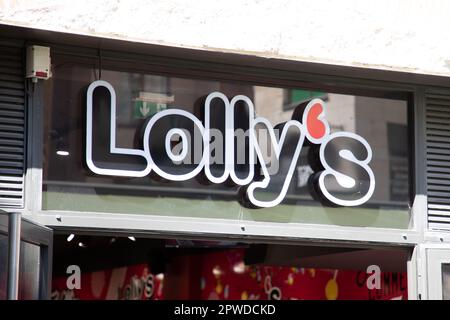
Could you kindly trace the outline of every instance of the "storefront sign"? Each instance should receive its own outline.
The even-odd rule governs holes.
[[[253,102],[247,96],[237,95],[230,100],[221,92],[212,92],[206,98],[203,109],[204,117],[203,121],[191,113],[184,110],[174,108],[161,111],[150,117],[143,130],[142,148],[121,148],[116,145],[116,96],[114,88],[106,81],[100,80],[92,83],[87,92],[86,145],[86,162],[89,169],[96,174],[103,175],[129,177],[145,177],[152,172],[169,181],[184,181],[195,178],[202,172],[210,183],[218,184],[231,181],[242,188],[245,199],[254,207],[274,207],[282,202],[290,185],[303,145],[313,146],[309,150],[318,150],[316,154],[311,152],[311,165],[315,171],[310,178],[313,193],[317,194],[320,200],[329,204],[343,206],[358,206],[369,200],[375,190],[375,177],[369,165],[372,157],[371,147],[364,138],[354,133],[346,132],[331,133],[327,120],[325,103],[318,98],[297,107],[291,120],[277,126],[273,127],[267,119],[255,116]],[[104,96],[110,106],[109,151],[111,155],[123,155],[137,159],[146,164],[140,167],[122,166],[96,161],[93,156],[96,144],[92,141],[97,137],[92,133],[97,130],[93,115],[98,95]],[[262,128],[267,133],[270,152],[272,161],[268,163],[264,153],[265,149],[256,132]],[[221,139],[222,147],[213,146],[212,140],[218,141],[216,129],[213,124],[222,115],[224,126]],[[185,127],[170,127],[167,123],[176,118],[182,120],[174,123],[183,123]],[[224,150],[222,163],[213,157],[211,153]],[[200,139],[191,139],[188,126],[199,133]],[[245,122],[244,135],[235,134],[243,126],[236,126],[236,121]],[[197,160],[192,164],[183,161],[192,153]],[[276,172],[270,169],[274,162],[278,164]],[[177,153],[172,142],[179,140]],[[223,167],[217,175],[217,164]],[[236,170],[238,166],[244,166],[246,170]],[[169,165],[161,165],[161,158],[165,159],[164,163]],[[223,107],[217,108],[217,101]],[[166,120],[166,126],[161,125]]]

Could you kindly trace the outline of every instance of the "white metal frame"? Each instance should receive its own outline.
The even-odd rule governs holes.
[[[450,246],[445,249],[427,249],[427,263],[428,271],[427,269],[428,277],[428,299],[433,300],[443,300],[442,283],[442,264],[450,264]]]
[[[442,300],[442,264],[449,263],[450,265],[450,243],[444,243],[440,244],[434,243],[428,243],[416,246],[411,263],[415,265],[414,275],[412,274],[418,281],[412,285],[415,285],[416,293],[415,297],[424,300]]]
[[[110,229],[127,233],[141,233],[147,231],[151,233],[173,234],[191,234],[235,238],[243,237],[247,239],[266,237],[277,239],[289,239],[293,240],[308,239],[320,241],[351,241],[372,244],[414,246],[419,240],[417,232],[413,230],[409,230],[382,228],[366,228],[316,224],[283,223],[229,220],[225,219],[202,218],[128,214],[116,214],[92,212],[50,211],[41,211],[33,215],[35,220],[45,225],[56,228],[83,228],[100,231]]]

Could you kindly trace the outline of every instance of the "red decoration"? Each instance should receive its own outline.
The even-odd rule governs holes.
[[[200,272],[184,275],[191,277],[200,277],[190,281],[191,285],[198,285],[200,290],[192,292],[200,292],[200,296],[189,296],[183,298],[198,299],[258,299],[262,300],[273,299],[314,299],[318,300],[331,299],[373,299],[378,300],[407,298],[407,280],[406,273],[393,273],[389,272],[381,273],[381,289],[368,289],[366,282],[369,275],[362,271],[340,270],[328,270],[308,268],[268,266],[261,265],[253,266],[245,266],[243,262],[244,251],[240,249],[234,249],[199,255],[190,256],[200,267]],[[60,277],[53,280],[53,298],[58,299],[70,298],[83,299],[163,299],[163,285],[164,275],[152,275],[144,264],[83,274],[82,273],[80,290],[67,290],[66,277]],[[170,277],[170,273],[164,276]]]

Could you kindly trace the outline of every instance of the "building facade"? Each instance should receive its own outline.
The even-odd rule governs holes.
[[[196,8],[169,1],[169,5],[141,6],[149,11],[160,10],[159,20],[183,18],[151,31],[152,23],[143,23],[143,30],[135,29],[145,11],[113,4],[107,7],[90,20],[78,21],[73,17],[83,12],[79,5],[57,6],[50,1],[32,9],[27,1],[6,1],[0,19],[0,133],[0,209],[22,214],[24,238],[20,252],[41,262],[42,271],[34,275],[36,287],[29,297],[48,298],[53,249],[47,233],[174,239],[267,245],[263,263],[310,267],[364,270],[374,265],[386,272],[406,272],[408,299],[450,299],[450,197],[449,184],[450,88],[448,60],[444,53],[450,41],[432,41],[421,47],[424,35],[414,33],[412,20],[421,10],[440,18],[435,6],[449,6],[443,2],[411,8],[402,18],[404,29],[380,27],[393,20],[401,6],[394,1],[391,10],[383,9],[383,21],[378,6],[366,9],[373,15],[365,15],[358,6],[346,11],[372,38],[368,43],[364,37],[351,55],[349,42],[359,38],[350,28],[346,39],[323,31],[320,24],[307,24],[300,34],[297,22],[281,22],[283,9],[274,9],[274,22],[264,25],[245,16],[244,10],[254,10],[254,17],[266,16],[271,9],[269,3],[248,1],[237,10],[230,7],[198,13]],[[307,4],[291,14],[308,9],[334,21],[330,11],[335,4],[325,9]],[[2,229],[4,256],[11,230],[4,221]],[[113,21],[125,20],[122,27],[107,21],[106,15]],[[231,18],[218,23],[211,22],[231,13]],[[394,39],[403,32],[410,32],[409,38]],[[335,9],[341,14],[350,4]],[[207,34],[201,22],[212,27]],[[293,45],[304,34],[302,45]],[[239,35],[244,19],[247,28]]]

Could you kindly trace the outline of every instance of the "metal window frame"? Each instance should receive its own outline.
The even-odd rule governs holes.
[[[431,299],[442,299],[442,270],[437,266],[443,263],[450,263],[450,245],[443,243],[424,243],[416,246],[409,264],[411,265],[411,281],[407,282],[409,287],[410,282],[415,295],[410,297],[410,299],[428,300]],[[408,280],[410,277],[410,269],[408,269]]]
[[[433,300],[443,300],[442,283],[442,264],[450,264],[450,248],[446,247],[446,248],[426,248],[427,269],[428,299]]]

